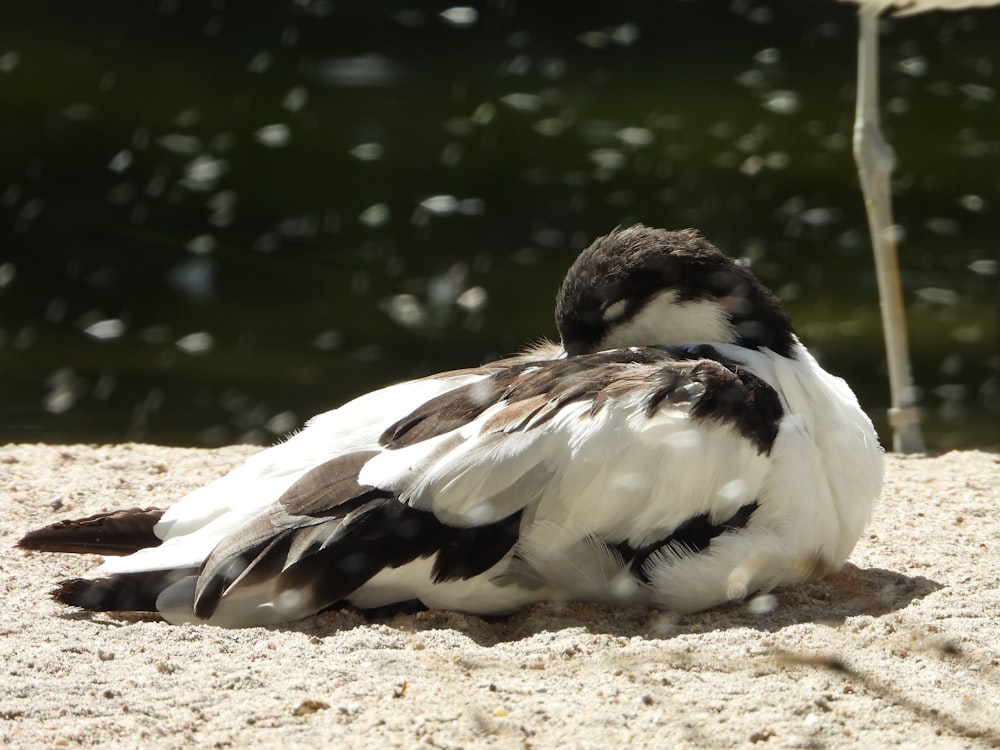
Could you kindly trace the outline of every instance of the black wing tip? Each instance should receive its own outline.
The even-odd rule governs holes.
[[[111,605],[115,588],[111,584],[111,579],[106,578],[100,579],[70,578],[58,582],[55,588],[49,592],[52,599],[61,604],[89,611],[113,611],[119,608]]]
[[[88,605],[88,592],[93,581],[82,578],[70,578],[57,582],[56,587],[49,591],[50,598],[63,605],[77,607],[83,609],[93,609]]]
[[[165,588],[182,578],[195,573],[194,569],[182,568],[138,573],[122,573],[94,579],[80,578],[70,578],[58,582],[55,588],[49,592],[52,599],[64,605],[90,611],[157,612],[156,601]]]

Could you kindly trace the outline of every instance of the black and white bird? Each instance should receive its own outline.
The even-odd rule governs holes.
[[[641,604],[682,612],[703,609],[838,569],[861,535],[881,486],[883,455],[872,425],[847,383],[823,370],[798,339],[777,298],[750,273],[692,230],[668,231],[638,225],[599,237],[573,264],[558,294],[556,314],[561,340],[501,361],[384,387],[312,419],[304,430],[166,509],[132,509],[54,524],[23,537],[21,548],[104,554],[103,578],[64,580],[53,594],[58,601],[89,610],[155,610],[172,623],[201,622],[232,627],[272,624],[305,617],[340,603],[364,609],[411,603],[481,614],[501,614],[541,600],[587,600],[624,605]]]

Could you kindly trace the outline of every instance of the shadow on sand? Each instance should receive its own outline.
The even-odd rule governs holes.
[[[769,632],[805,622],[821,622],[837,626],[852,616],[867,615],[876,617],[905,608],[912,602],[943,588],[942,584],[922,576],[909,576],[893,571],[876,568],[862,569],[848,563],[839,573],[796,587],[776,590],[770,597],[759,597],[747,602],[728,605],[693,614],[681,615],[645,607],[618,608],[592,603],[542,603],[505,617],[482,617],[455,612],[429,610],[417,611],[412,607],[405,607],[390,614],[383,612],[373,615],[345,609],[333,610],[298,622],[275,626],[275,630],[295,631],[317,637],[330,636],[344,630],[376,624],[409,633],[443,629],[459,631],[481,646],[521,640],[540,633],[575,628],[594,634],[604,634],[622,637],[668,638],[683,634],[743,628]]]

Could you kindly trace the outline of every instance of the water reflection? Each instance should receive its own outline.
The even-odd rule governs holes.
[[[615,225],[638,221],[669,227],[697,226],[781,293],[811,348],[855,385],[869,409],[881,416],[887,401],[873,274],[850,151],[855,29],[849,5],[668,2],[638,5],[444,5],[432,11],[376,3],[278,2],[257,8],[165,2],[147,8],[114,3],[103,16],[43,1],[10,10],[0,37],[0,89],[6,106],[0,184],[0,353],[3,439],[92,440],[139,439],[185,443],[271,440],[309,415],[382,383],[483,361],[553,332],[553,292],[578,249]],[[996,37],[1000,12],[989,10],[885,22],[886,123],[901,162],[895,185],[917,378],[931,423],[927,436],[935,446],[1000,444],[1000,347],[998,343],[998,171]]]

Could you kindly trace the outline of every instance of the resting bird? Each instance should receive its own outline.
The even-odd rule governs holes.
[[[483,614],[503,614],[542,600],[587,600],[623,605],[643,604],[683,612],[702,609],[836,570],[853,549],[869,517],[882,480],[882,452],[872,425],[845,382],[825,372],[801,344],[777,298],[750,273],[692,230],[666,231],[637,225],[602,236],[577,257],[558,293],[556,315],[562,346],[546,344],[515,357],[382,388],[312,419],[304,430],[166,509],[130,509],[55,524],[23,537],[23,549],[106,554],[102,578],[64,580],[53,594],[58,601],[86,609],[157,611],[171,623],[202,622],[231,627],[271,624],[302,618],[338,604],[364,609],[411,604]]]

